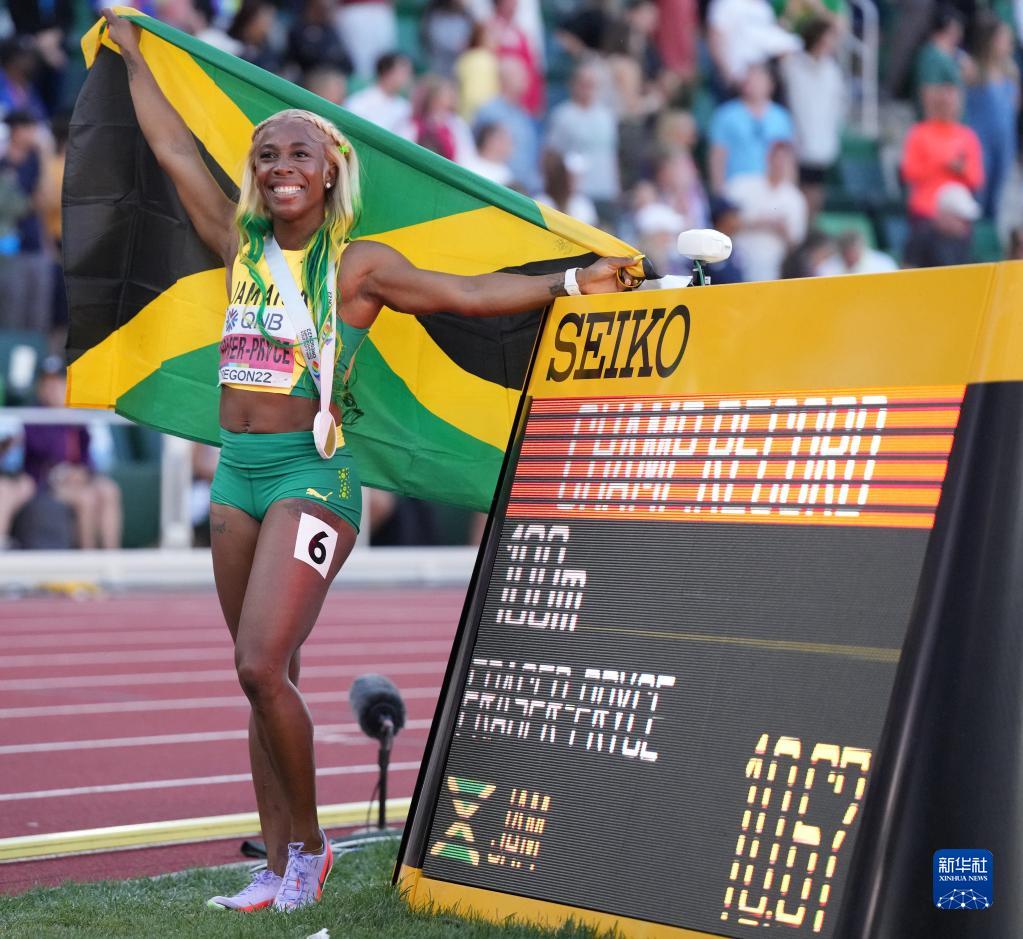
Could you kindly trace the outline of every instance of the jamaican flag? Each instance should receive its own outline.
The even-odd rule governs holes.
[[[122,59],[98,22],[82,41],[90,73],[74,110],[64,179],[64,265],[70,305],[68,404],[110,410],[165,432],[218,445],[218,349],[227,302],[224,264],[198,240],[169,180],[160,169],[138,129]],[[363,169],[364,210],[354,237],[369,237],[393,246],[420,267],[462,274],[502,271],[546,273],[588,263],[597,255],[633,256],[637,252],[613,237],[485,180],[274,75],[198,41],[154,19],[123,9],[143,30],[140,49],[165,94],[189,126],[210,169],[227,195],[235,200],[253,126],[279,110],[294,107],[312,110],[335,122],[355,144]],[[363,415],[344,430],[367,485],[481,509],[489,507],[541,313],[473,320],[444,313],[418,318],[384,309],[357,355],[352,388]]]

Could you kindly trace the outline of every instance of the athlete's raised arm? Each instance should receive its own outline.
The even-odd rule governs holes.
[[[234,227],[233,222],[235,206],[222,191],[203,161],[191,133],[180,116],[164,95],[139,50],[139,27],[109,9],[103,9],[103,13],[108,25],[109,36],[119,47],[127,69],[130,91],[138,123],[159,164],[171,179],[192,223],[203,242],[229,264],[233,261]]]
[[[556,297],[566,295],[564,272],[542,275],[491,273],[469,276],[454,275],[417,268],[399,252],[384,244],[370,241],[356,241],[344,252],[340,275],[340,292],[348,319],[355,325],[369,325],[382,305],[400,312],[421,315],[444,311],[466,316],[483,317],[520,312],[547,305]],[[635,257],[600,258],[588,267],[578,269],[577,281],[581,294],[604,293],[623,289],[616,279],[620,269],[628,284],[630,278],[622,269],[635,264]]]

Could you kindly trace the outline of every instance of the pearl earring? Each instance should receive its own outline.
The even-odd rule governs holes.
[[[324,188],[328,189],[332,188],[332,182],[328,181],[327,181]]]

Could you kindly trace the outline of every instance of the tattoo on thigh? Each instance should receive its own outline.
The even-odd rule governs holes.
[[[228,529],[227,520],[220,520],[222,521],[211,522],[211,529],[213,533],[220,534],[226,533]]]

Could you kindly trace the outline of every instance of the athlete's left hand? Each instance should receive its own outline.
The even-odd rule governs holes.
[[[576,276],[578,285],[582,294],[591,294],[615,292],[636,287],[641,281],[628,273],[625,269],[638,263],[640,259],[636,257],[602,257],[588,267],[579,270]]]

